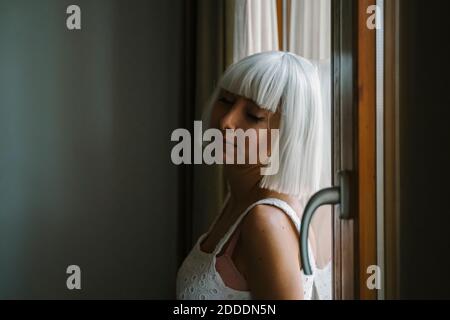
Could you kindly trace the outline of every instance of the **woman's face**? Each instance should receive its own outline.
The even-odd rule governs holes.
[[[224,137],[223,147],[224,149],[224,162],[229,163],[235,156],[233,164],[237,162],[237,153],[245,151],[245,164],[249,164],[250,155],[256,152],[257,164],[264,163],[266,159],[261,159],[256,149],[250,147],[249,139],[245,139],[245,149],[239,148],[242,145],[238,143],[236,138],[226,139],[226,129],[236,130],[241,129],[246,132],[254,131],[256,139],[255,143],[259,147],[261,139],[265,139],[267,148],[267,155],[271,155],[271,150],[270,129],[279,129],[279,113],[273,113],[267,110],[260,108],[256,103],[249,99],[231,93],[222,89],[219,94],[217,99],[213,106],[210,127],[221,130]],[[229,150],[234,149],[233,153],[225,151]]]

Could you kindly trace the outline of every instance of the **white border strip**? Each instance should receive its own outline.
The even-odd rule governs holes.
[[[381,270],[381,287],[378,291],[378,300],[385,300],[384,276],[385,270],[384,251],[384,0],[377,0],[377,4],[380,14],[376,17],[381,19],[381,28],[376,30],[376,205],[377,227],[377,263]]]

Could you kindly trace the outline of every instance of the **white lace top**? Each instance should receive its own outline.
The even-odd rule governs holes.
[[[239,291],[226,286],[216,268],[216,257],[221,251],[241,221],[250,210],[257,205],[266,204],[278,207],[292,219],[298,231],[300,231],[300,219],[296,213],[289,204],[279,199],[273,198],[268,198],[259,201],[248,207],[239,217],[220,241],[212,253],[203,252],[200,248],[202,241],[211,230],[220,215],[218,215],[207,232],[200,236],[195,245],[178,270],[176,286],[176,298],[182,300],[246,300],[251,299],[251,291]],[[304,275],[302,270],[303,287],[305,300],[328,300],[332,298],[331,285],[331,261],[324,269],[317,269],[310,245],[309,248],[309,253],[313,274],[309,276]]]

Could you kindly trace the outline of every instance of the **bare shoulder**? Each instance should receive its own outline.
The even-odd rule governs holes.
[[[289,216],[280,209],[269,205],[258,205],[248,212],[241,225],[241,233],[243,257],[244,264],[247,271],[245,275],[247,279],[253,296],[257,299],[303,299],[303,293],[300,270],[298,235],[295,225]]]
[[[270,232],[279,232],[280,230],[284,230],[292,228],[295,232],[295,224],[287,214],[282,210],[276,207],[270,205],[260,204],[251,209],[248,213],[244,218],[242,222],[242,228],[243,232]]]
[[[269,205],[257,205],[248,212],[242,223],[242,235],[244,239],[248,239],[252,243],[256,243],[261,246],[269,242],[274,245],[286,243],[285,241],[297,241],[297,231],[294,223],[288,215],[279,208]]]

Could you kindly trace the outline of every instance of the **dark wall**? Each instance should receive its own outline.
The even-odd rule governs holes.
[[[440,0],[427,1],[411,0],[401,0],[401,30],[400,83],[401,87],[400,126],[401,195],[400,234],[400,293],[402,298],[450,298],[450,211],[449,206],[450,192],[450,79],[449,18],[449,2]]]
[[[177,251],[177,168],[170,163],[170,134],[177,125],[181,103],[182,69],[182,0],[129,1],[113,0],[78,1],[55,0],[0,0],[0,298],[170,298],[174,296],[175,275],[178,262]],[[66,27],[66,7],[71,4],[79,4],[82,12],[82,31],[69,31]],[[82,291],[69,291],[66,287],[66,267],[72,264],[80,265],[82,273]]]

